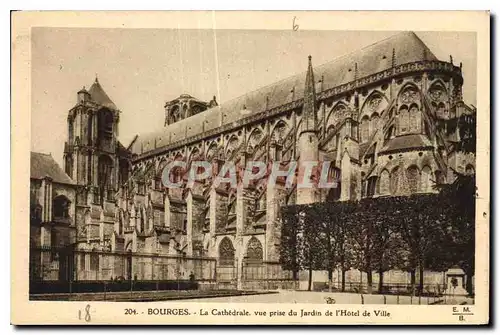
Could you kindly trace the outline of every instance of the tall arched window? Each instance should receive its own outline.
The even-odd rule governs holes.
[[[407,178],[409,190],[410,193],[417,193],[419,190],[419,171],[417,167],[413,165],[414,166],[410,166],[407,170]]]
[[[234,262],[235,250],[231,241],[228,237],[224,237],[222,241],[220,242],[219,247],[219,265],[222,266],[234,266]]]
[[[375,132],[378,128],[378,126],[380,118],[378,114],[379,113],[373,113],[371,117],[371,125],[370,130],[371,128],[370,135]]]
[[[108,140],[112,138],[113,134],[113,129],[114,117],[112,112],[108,110],[105,109],[100,111],[98,121],[99,119],[98,127],[99,125],[99,133],[101,137]]]
[[[72,178],[73,176],[73,160],[72,156],[68,155],[67,154],[65,161],[65,170],[66,174]]]
[[[87,129],[87,143],[89,146],[92,145],[93,129],[93,119],[92,115],[90,115],[88,116]]]
[[[387,170],[383,170],[380,176],[379,185],[379,191],[380,195],[388,195],[390,191],[389,185],[390,181],[390,176],[388,171]]]
[[[398,193],[399,189],[399,167],[395,167],[392,171],[390,175],[390,192],[392,195],[396,195]]]
[[[375,191],[377,182],[377,177],[375,176],[371,176],[373,177],[368,178],[367,187],[367,197],[372,197],[375,195]]]
[[[409,130],[409,114],[408,109],[406,105],[404,105],[400,107],[399,114],[399,132],[400,134],[404,134],[408,132]]]
[[[370,127],[370,123],[369,119],[367,115],[366,115],[362,118],[360,126],[360,142],[363,143],[367,141],[368,141],[369,137]]]
[[[107,155],[103,155],[99,157],[98,164],[98,184],[101,186],[106,188],[112,185],[111,181],[113,173],[113,163],[112,159],[108,156]]]
[[[122,186],[128,181],[129,177],[129,168],[130,166],[127,160],[122,159],[122,160],[119,161],[119,185]]]
[[[420,112],[418,107],[415,103],[410,106],[409,117],[409,129],[412,133],[416,133],[420,132]]]

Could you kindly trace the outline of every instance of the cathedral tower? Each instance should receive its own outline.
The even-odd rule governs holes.
[[[78,185],[87,186],[90,193],[94,195],[93,203],[102,205],[104,200],[112,201],[118,185],[118,171],[119,161],[118,157],[119,145],[117,140],[120,111],[105,92],[97,78],[88,91],[84,88],[77,93],[77,104],[69,111],[67,120],[68,124],[68,139],[65,144],[64,159],[65,171]]]
[[[309,56],[309,61],[305,84],[304,98],[302,117],[298,130],[298,150],[300,155],[299,162],[299,171],[298,180],[299,184],[297,190],[297,203],[302,204],[313,203],[318,201],[317,191],[316,187],[304,185],[301,189],[300,183],[304,184],[308,181],[302,181],[303,178],[308,178],[311,183],[314,181],[311,173],[307,171],[307,166],[318,162],[318,158],[319,154],[318,149],[317,120],[316,109],[316,97],[314,75],[312,64],[311,56]],[[302,176],[305,172],[306,176]]]

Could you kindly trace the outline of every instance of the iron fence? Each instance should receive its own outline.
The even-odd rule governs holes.
[[[81,285],[86,284],[91,292],[94,289],[98,291],[106,287],[112,290],[131,289],[159,289],[164,286],[172,289],[184,287],[193,287],[192,283],[211,283],[216,281],[216,260],[212,258],[198,257],[189,257],[139,253],[72,250],[68,248],[40,247],[31,247],[30,252],[30,291],[48,291],[52,290],[61,291],[75,289],[87,290]]]

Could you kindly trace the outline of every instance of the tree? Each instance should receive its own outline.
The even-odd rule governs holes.
[[[398,235],[397,227],[392,220],[385,220],[383,213],[377,212],[377,219],[374,224],[374,251],[375,249],[373,260],[375,268],[379,275],[378,292],[383,293],[383,287],[384,272],[400,267],[402,264],[402,254],[400,253],[402,246],[401,240]]]
[[[281,208],[281,232],[280,255],[280,262],[282,265],[283,269],[292,271],[294,280],[298,280],[298,272],[300,269],[300,263],[299,254],[300,254],[298,237],[300,229],[299,225],[298,206],[285,206]]]
[[[311,291],[312,287],[312,276],[313,270],[318,270],[322,269],[323,258],[325,254],[325,246],[321,239],[322,234],[320,221],[321,219],[317,206],[313,206],[305,205],[299,209],[299,225],[301,228],[298,235],[299,237],[300,263],[302,268],[308,270],[309,275],[308,278],[308,291]]]
[[[370,295],[372,292],[373,279],[372,279],[374,251],[373,213],[369,210],[359,210],[359,202],[358,204],[358,210],[354,212],[346,218],[349,222],[350,229],[348,233],[353,255],[353,262],[356,268],[361,271],[367,273],[367,291]]]
[[[337,251],[339,246],[338,241],[339,237],[338,232],[339,218],[336,206],[327,206],[326,208],[323,206],[313,205],[314,209],[320,217],[320,232],[321,244],[325,250],[322,266],[323,269],[328,270],[329,290],[331,293],[333,276],[333,271],[337,265],[338,257]]]

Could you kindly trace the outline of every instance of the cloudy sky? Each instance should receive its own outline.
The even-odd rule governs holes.
[[[76,103],[76,92],[84,86],[89,88],[97,74],[101,85],[122,112],[119,139],[127,146],[134,135],[153,131],[163,126],[165,102],[185,93],[207,101],[215,95],[220,103],[292,75],[305,71],[307,67],[307,56],[312,55],[313,65],[320,65],[345,54],[393,35],[398,32],[311,31],[205,30],[145,29],[32,28],[32,59],[31,150],[50,154],[62,165],[62,147],[67,135],[67,113]],[[455,64],[463,62],[464,90],[464,101],[476,105],[476,33],[452,33],[418,32],[417,34],[439,59],[448,61],[451,53]]]

